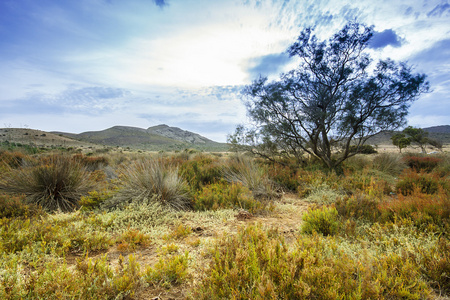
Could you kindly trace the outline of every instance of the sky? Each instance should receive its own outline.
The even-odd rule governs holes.
[[[427,74],[431,85],[431,92],[423,95],[411,106],[407,125],[425,127],[450,124],[450,3],[446,0],[358,0],[132,0],[0,0],[0,127],[25,128],[76,133],[104,129],[117,125],[145,128],[165,124],[194,132],[219,142],[225,142],[227,134],[233,133],[236,125],[248,122],[241,90],[261,75],[276,80],[281,73],[296,67],[295,62],[286,55],[286,50],[295,40],[304,28],[314,26],[319,37],[325,39],[340,29],[349,21],[356,21],[374,27],[375,33],[369,49],[372,58],[404,61],[414,67],[414,71]]]

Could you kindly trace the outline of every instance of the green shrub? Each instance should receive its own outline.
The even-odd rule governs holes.
[[[238,183],[227,184],[223,183],[216,183],[204,187],[194,195],[194,209],[199,211],[214,210],[225,208],[239,208],[244,209],[252,213],[259,213],[264,211],[268,203],[264,200],[257,200],[252,197],[250,191],[245,187]]]
[[[311,209],[306,213],[303,216],[302,232],[307,233],[311,233],[316,232],[324,235],[325,236],[331,235],[335,235],[338,231],[340,227],[340,223],[338,219],[338,213],[335,207],[323,207],[318,209]]]
[[[269,178],[273,180],[276,184],[293,192],[297,191],[299,184],[299,177],[298,173],[299,171],[298,167],[290,166],[283,166],[279,164],[273,164],[268,167],[268,174]]]
[[[369,145],[360,145],[359,147],[355,145],[351,145],[349,148],[349,152],[352,153],[369,154],[373,154],[377,153],[377,152],[373,146]]]
[[[86,195],[92,186],[89,176],[83,165],[70,157],[65,155],[53,155],[48,157],[43,157],[36,166],[24,166],[18,169],[12,171],[10,175],[3,179],[0,183],[0,190],[9,193],[24,194],[28,203],[34,204],[40,206],[46,210],[51,211],[60,210],[65,212],[74,210],[79,207],[79,201],[82,195]]]
[[[187,271],[189,258],[187,251],[182,255],[170,255],[164,258],[162,258],[152,267],[148,267],[144,273],[144,277],[147,282],[153,285],[160,286],[168,288],[172,285],[179,284],[183,283],[188,277],[188,273]]]
[[[180,166],[180,173],[187,181],[192,191],[195,192],[199,190],[204,186],[210,184],[219,182],[222,178],[223,170],[223,166],[217,160],[207,156],[199,155],[190,160],[184,161]]]
[[[122,185],[113,198],[105,203],[105,207],[109,208],[119,206],[133,202],[143,203],[158,202],[165,206],[173,208],[177,210],[186,210],[191,208],[191,201],[189,193],[189,189],[186,183],[178,174],[178,170],[169,164],[165,164],[161,161],[155,160],[140,160],[134,162],[129,166],[123,168],[121,176],[121,181]]]

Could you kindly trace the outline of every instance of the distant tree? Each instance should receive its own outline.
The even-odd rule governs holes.
[[[443,145],[442,141],[441,141],[437,139],[433,139],[429,138],[428,141],[428,143],[432,146],[436,148],[440,151],[442,152],[443,150]]]
[[[399,148],[400,154],[402,150],[403,149],[407,147],[411,144],[411,139],[407,137],[406,136],[404,133],[395,133],[391,138],[393,145],[397,146]]]
[[[415,128],[411,126],[409,126],[403,130],[403,133],[406,134],[411,141],[411,143],[415,144],[421,148],[422,153],[426,153],[426,145],[429,143],[428,132],[420,128]]]
[[[339,167],[344,160],[356,154],[361,146],[371,137],[383,131],[396,129],[404,124],[410,103],[429,88],[424,74],[413,74],[410,67],[403,63],[397,63],[391,60],[379,60],[375,66],[366,50],[373,33],[373,28],[355,23],[349,23],[328,40],[320,41],[313,33],[313,29],[309,28],[302,31],[296,42],[288,48],[289,56],[298,58],[299,64],[297,68],[281,76],[279,80],[270,82],[263,76],[244,89],[248,114],[253,124],[246,127],[240,126],[236,132],[229,136],[229,142],[265,157],[276,159],[281,155],[297,157],[301,161],[303,153],[307,153],[319,159],[323,164],[332,169]]]

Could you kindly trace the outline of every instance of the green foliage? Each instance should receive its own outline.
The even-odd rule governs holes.
[[[378,201],[373,197],[368,196],[362,192],[338,200],[335,205],[336,209],[340,215],[346,219],[363,220],[367,220],[373,222],[378,221],[381,214],[378,208],[379,199]]]
[[[268,168],[267,172],[270,179],[274,181],[276,184],[293,192],[297,191],[299,185],[299,181],[298,174],[299,170],[298,166],[284,166],[280,164],[271,164]]]
[[[351,145],[349,148],[349,152],[351,153],[368,154],[373,154],[378,153],[372,145],[358,145],[360,146],[355,145]]]
[[[112,197],[113,197],[113,192],[109,190],[105,189],[100,191],[93,190],[95,191],[90,191],[87,196],[82,196],[79,203],[80,206],[83,211],[87,211],[95,209],[100,207],[102,203],[103,203]]]
[[[178,174],[177,168],[173,167],[169,164],[165,164],[159,160],[154,160],[143,159],[134,162],[129,166],[123,168],[121,178],[122,187],[120,187],[115,196],[104,205],[108,208],[122,206],[131,202],[145,203],[158,202],[165,206],[178,210],[186,210],[191,208],[191,201],[189,193],[189,189],[186,183]]]
[[[115,270],[108,265],[107,257],[106,255],[98,259],[94,260],[88,258],[78,261],[75,269],[69,269],[67,265],[58,263],[55,259],[35,266],[35,270],[25,278],[25,283],[18,280],[15,281],[12,289],[4,284],[0,285],[0,295],[2,299],[114,299],[126,299],[133,296],[139,289],[142,285],[142,280],[140,276],[140,267],[133,256],[130,255],[125,263],[123,258],[119,258],[119,265]],[[11,268],[6,272],[11,273],[20,266],[16,264]]]
[[[146,246],[150,244],[150,238],[148,235],[144,234],[138,230],[136,229],[130,228],[125,231],[121,233],[121,234],[116,240],[117,246],[119,251],[125,251],[136,250],[136,248]]]
[[[404,133],[395,133],[391,138],[393,145],[397,146],[399,148],[400,154],[402,150],[403,149],[407,147],[411,144],[411,138],[407,137],[406,136]]]
[[[187,181],[192,191],[195,192],[199,190],[204,186],[210,184],[219,182],[222,178],[223,171],[223,167],[218,160],[207,156],[199,155],[190,160],[183,162],[180,167],[180,173]]]
[[[24,194],[28,203],[34,204],[40,206],[46,210],[51,211],[59,210],[64,211],[70,211],[79,207],[79,201],[82,196],[87,194],[92,187],[92,183],[89,178],[89,174],[81,164],[67,155],[53,155],[51,156],[42,158],[38,161],[36,166],[31,165],[23,166],[12,171],[7,177],[0,181],[0,190],[8,193],[19,194]]]
[[[303,216],[302,232],[310,234],[314,232],[322,234],[325,236],[331,235],[335,235],[338,231],[340,227],[340,223],[338,219],[338,213],[335,207],[328,207],[324,206],[321,208],[308,210]]]
[[[257,200],[252,197],[250,191],[245,187],[238,183],[227,184],[223,183],[216,183],[203,187],[201,191],[197,192],[194,197],[194,209],[199,211],[212,210],[216,210],[226,208],[239,208],[244,209],[252,213],[261,213],[269,209],[267,201],[263,200]]]
[[[111,235],[102,229],[102,224],[98,222],[95,217],[91,218],[85,218],[79,213],[65,216],[49,216],[38,219],[0,219],[0,251],[6,253],[14,253],[23,252],[27,253],[36,249],[43,253],[51,253],[60,256],[64,255],[70,252],[79,253],[77,252],[103,250],[109,248],[113,243]]]
[[[420,128],[415,128],[411,126],[409,126],[403,130],[403,133],[407,135],[408,139],[413,143],[417,145],[421,148],[422,152],[422,153],[426,153],[425,147],[429,142],[428,136],[428,132]]]
[[[145,270],[144,277],[147,282],[151,284],[168,288],[172,285],[181,284],[186,280],[188,276],[188,271],[187,273],[189,258],[187,250],[183,255],[178,255],[168,256],[160,259],[153,267],[149,267]]]

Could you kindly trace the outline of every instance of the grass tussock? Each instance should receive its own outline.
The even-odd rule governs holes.
[[[165,206],[178,210],[187,210],[191,208],[191,200],[188,187],[186,183],[181,176],[179,176],[177,168],[173,167],[169,164],[165,164],[160,160],[147,160],[143,159],[134,162],[130,165],[123,168],[121,175],[121,186],[118,190],[116,195],[105,205],[109,208],[126,204],[133,202],[146,203],[157,202]]]
[[[12,194],[24,194],[27,202],[34,205],[40,206],[44,209],[50,211],[61,211],[66,212],[79,208],[79,204],[80,198],[88,193],[92,188],[92,182],[90,179],[89,174],[81,163],[69,156],[65,155],[52,155],[41,159],[35,164],[27,164],[17,169],[11,171],[10,175],[0,181],[0,191]]]

